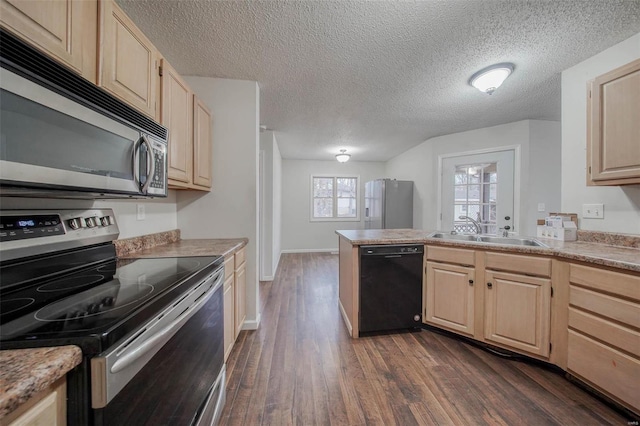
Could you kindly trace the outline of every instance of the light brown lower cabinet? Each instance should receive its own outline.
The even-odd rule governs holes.
[[[236,252],[227,256],[224,263],[225,275],[223,290],[224,322],[224,355],[225,363],[229,356],[236,340],[244,324],[246,317],[246,266],[245,257],[246,249],[243,247]]]
[[[63,376],[50,386],[33,397],[28,401],[2,419],[1,424],[9,426],[63,426],[67,424],[66,413],[66,377]]]
[[[569,275],[569,292],[568,345],[567,370],[572,374],[635,412],[640,412],[640,275],[631,273],[623,273],[571,263]]]
[[[549,345],[551,306],[550,295],[551,283],[550,279],[493,271],[485,271],[485,340],[515,349],[545,357],[549,357]]]
[[[474,333],[474,305],[475,301],[474,292],[474,283],[475,271],[473,267],[427,261],[426,271],[425,312],[425,321],[430,324],[442,327],[473,337]]]
[[[246,316],[246,272],[245,251],[244,247],[235,253],[235,261],[236,265],[235,274],[235,334],[236,339],[242,329]]]
[[[230,255],[225,260],[224,266],[225,270],[225,280],[223,286],[224,331],[224,359],[226,361],[234,345],[236,335],[235,332],[235,304],[234,300],[235,294],[235,287],[234,283],[235,279],[234,255]]]

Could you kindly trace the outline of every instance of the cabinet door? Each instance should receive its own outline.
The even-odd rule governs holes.
[[[166,60],[162,58],[161,65],[162,69],[161,86],[161,124],[168,128],[169,136],[168,179],[189,184],[192,178],[192,165],[193,115],[192,91],[176,71]]]
[[[235,318],[234,295],[235,288],[234,283],[234,276],[232,273],[224,284],[224,359],[226,361],[233,347],[235,339]]]
[[[425,298],[424,306],[426,306],[425,321],[430,324],[442,327],[471,336],[474,334],[474,269],[469,267],[427,262],[427,272]]]
[[[526,352],[547,357],[549,353],[550,313],[550,301],[551,281],[547,279],[490,271],[485,271],[485,340]]]
[[[235,272],[235,337],[237,337],[241,330],[246,317],[246,265],[243,263]]]
[[[209,188],[212,186],[212,116],[210,111],[206,105],[198,98],[194,96],[193,104],[194,116],[193,167],[193,184]]]
[[[96,83],[97,49],[97,0],[61,0],[55,1],[33,0],[0,0],[0,19],[3,26],[23,39],[70,68],[92,82]]]
[[[107,90],[154,119],[157,119],[156,106],[156,93],[158,89],[156,81],[158,51],[121,9],[117,6],[113,0],[105,0],[100,2],[101,6],[101,49],[100,56],[101,62],[100,85]]]
[[[614,185],[640,183],[640,107],[640,59],[596,78],[590,85],[589,111],[588,116],[588,151],[590,155],[588,167],[589,177],[592,184]]]

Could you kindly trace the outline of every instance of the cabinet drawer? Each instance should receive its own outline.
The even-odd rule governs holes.
[[[636,410],[640,409],[640,381],[636,378],[640,377],[640,361],[603,344],[569,329],[568,344],[568,370],[614,396],[621,401],[632,407]]]
[[[569,302],[570,306],[578,307],[591,312],[629,325],[633,327],[640,328],[640,304],[596,292],[586,289],[571,285],[570,290]]]
[[[228,256],[230,257],[225,258],[224,264],[225,276],[225,281],[232,275],[233,275],[235,268],[235,257],[232,255]]]
[[[569,307],[569,327],[573,329],[594,337],[599,340],[616,347],[630,354],[640,354],[640,333],[631,329],[577,309]]]
[[[551,276],[551,259],[527,256],[490,252],[485,252],[486,269],[516,272],[522,274],[549,277]]]
[[[570,266],[570,282],[585,287],[621,296],[627,298],[640,301],[640,276],[614,272],[607,270],[572,264]]]
[[[473,266],[475,265],[475,254],[474,250],[461,249],[445,247],[429,246],[427,249],[427,259],[446,263],[450,263]]]
[[[245,261],[245,247],[243,247],[235,253],[235,268],[238,269]]]

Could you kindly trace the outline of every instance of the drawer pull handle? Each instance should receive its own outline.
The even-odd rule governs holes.
[[[490,282],[488,282],[487,285],[488,288],[492,288],[492,283]]]

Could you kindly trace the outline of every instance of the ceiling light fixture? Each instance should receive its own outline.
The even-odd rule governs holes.
[[[341,148],[340,153],[335,156],[337,161],[341,163],[344,163],[350,160],[351,155],[346,153],[346,149],[342,149]]]
[[[514,64],[510,63],[500,63],[498,64],[492,65],[479,71],[472,75],[469,81],[469,84],[481,91],[490,95],[501,85],[512,72],[514,69]]]

